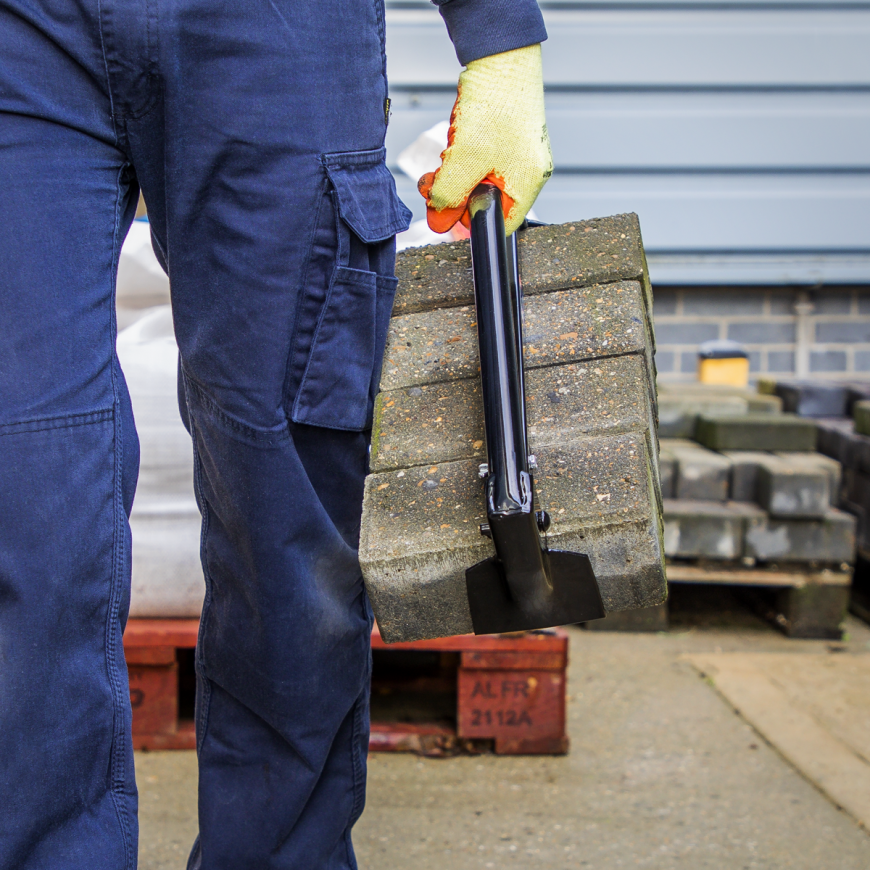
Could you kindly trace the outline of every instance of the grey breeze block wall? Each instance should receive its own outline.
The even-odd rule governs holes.
[[[655,287],[654,304],[657,367],[659,380],[669,382],[696,380],[698,345],[712,339],[733,339],[743,344],[749,353],[751,378],[770,375],[775,376],[838,380],[870,380],[870,286],[844,286],[809,289],[764,286],[754,287]]]

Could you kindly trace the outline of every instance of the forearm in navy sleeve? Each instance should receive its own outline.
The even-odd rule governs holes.
[[[536,0],[431,0],[437,5],[446,25],[460,63],[464,65],[480,58],[542,42],[547,38],[543,17]]]

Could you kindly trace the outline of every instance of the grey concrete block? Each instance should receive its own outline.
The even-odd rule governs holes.
[[[699,417],[696,432],[697,440],[709,448],[722,451],[735,450],[788,451],[810,451],[816,448],[816,426],[812,420],[785,414],[749,414],[741,417],[713,415]]]
[[[465,633],[472,630],[465,589],[465,569],[494,553],[491,541],[480,534],[479,525],[485,521],[485,505],[475,459],[471,459],[369,475],[366,482],[360,552],[360,560],[381,633],[390,642]],[[546,536],[549,547],[589,553],[607,611],[658,605],[666,595],[656,495],[646,438],[635,434],[583,438],[568,446],[536,447],[539,468],[534,477],[539,506],[550,513],[553,522]]]
[[[822,518],[830,506],[833,491],[830,471],[806,459],[788,458],[785,452],[765,459],[758,465],[757,488],[757,503],[774,517]]]
[[[810,356],[810,372],[845,372],[847,367],[847,359],[845,351],[811,351]]]
[[[524,361],[527,369],[551,366],[589,359],[635,353],[646,354],[648,367],[652,371],[651,351],[644,326],[645,313],[643,287],[635,281],[553,292],[526,299],[524,307]],[[384,391],[478,376],[479,363],[474,306],[461,306],[392,317],[390,326],[380,388]]]
[[[841,488],[842,478],[842,466],[840,462],[819,452],[779,452],[775,455],[787,462],[795,469],[806,469],[823,473],[827,475],[830,482],[831,504],[836,506],[836,500]]]
[[[822,520],[783,519],[766,517],[748,525],[745,540],[745,555],[760,561],[783,561],[833,563],[854,562],[856,519],[850,515],[831,507]]]
[[[792,373],[795,369],[795,355],[793,351],[783,351],[768,351],[767,357],[768,361],[767,370],[774,373]]]
[[[851,464],[847,459],[847,444],[854,430],[854,425],[851,419],[821,419],[817,420],[818,437],[817,442],[817,451],[836,460],[842,464]]]
[[[862,400],[855,403],[853,407],[853,418],[855,426],[855,432],[861,435],[870,436],[870,400]]]
[[[815,381],[779,381],[776,386],[776,394],[783,399],[783,411],[807,417],[842,417],[846,415],[848,394],[846,386]]]
[[[851,319],[849,320],[822,322],[816,323],[816,341],[827,343],[863,343],[870,342],[870,320],[861,320]]]
[[[747,414],[749,407],[748,400],[740,396],[725,395],[719,396],[689,392],[684,395],[669,392],[660,393],[658,401],[658,429],[660,437],[675,438],[690,438],[694,436],[696,422],[699,414]]]
[[[719,338],[719,328],[717,324],[711,323],[679,322],[665,322],[655,324],[656,340],[658,345],[700,345],[702,342]]]
[[[870,371],[870,350],[856,350],[854,354],[854,367],[856,372],[866,372]]]
[[[673,447],[669,449],[676,462],[676,477],[673,496],[678,499],[693,499],[711,501],[726,501],[728,497],[730,474],[730,461],[724,456],[696,445],[689,447]]]
[[[676,460],[672,453],[665,448],[660,446],[659,453],[659,474],[662,498],[673,498],[676,475]]]
[[[732,501],[743,502],[755,502],[757,495],[758,470],[761,464],[769,458],[771,454],[758,451],[727,451],[722,454],[731,462],[731,476],[729,496]]]
[[[728,339],[748,344],[794,343],[795,339],[795,324],[790,322],[778,322],[761,321],[749,323],[731,323],[728,327]]]
[[[694,501],[666,500],[664,504],[664,540],[665,554],[671,558],[703,558],[721,560],[739,559],[743,554],[746,525],[764,520],[764,513],[756,507],[747,504]]]
[[[629,280],[645,283],[645,262],[636,214],[627,214],[612,217],[529,229],[519,234],[519,253],[524,295],[531,296],[559,289]],[[444,307],[472,305],[474,300],[469,242],[462,242],[407,249],[397,255],[396,270],[399,283],[393,310],[394,316]]]
[[[588,434],[642,432],[650,428],[652,412],[647,393],[647,375],[642,356],[634,354],[529,371],[526,376],[526,407],[530,444],[547,444]],[[414,387],[405,387],[380,393],[377,398],[373,428],[370,466],[372,471],[383,471],[420,464],[474,458],[481,462],[486,460],[483,409],[479,378],[468,378]]]
[[[652,301],[635,215],[529,230],[519,240],[524,293],[524,329],[530,447],[539,460],[534,480],[537,505],[551,513],[548,546],[589,553],[608,611],[655,606],[666,595],[655,423],[653,340],[649,324]],[[412,250],[399,257],[400,287],[391,323],[373,434],[372,472],[366,480],[359,554],[364,577],[384,638],[395,641],[464,633],[471,629],[465,586],[465,569],[492,554],[492,543],[479,532],[486,508],[477,468],[485,458],[480,402],[477,343],[467,243]]]
[[[685,314],[714,316],[743,315],[761,315],[764,311],[764,295],[754,289],[734,287],[723,288],[713,287],[688,290],[684,292],[683,310]]]

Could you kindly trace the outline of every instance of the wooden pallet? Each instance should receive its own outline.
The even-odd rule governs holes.
[[[733,586],[764,593],[752,597],[763,614],[782,629],[788,637],[798,638],[840,639],[841,627],[848,606],[853,569],[809,569],[797,567],[745,567],[739,563],[668,563],[667,576],[668,584],[696,584]],[[588,629],[626,631],[663,631],[668,629],[668,607],[666,603],[656,607],[622,613],[609,614],[605,619],[585,624]]]
[[[536,632],[499,636],[465,636],[388,645],[383,642],[376,628],[371,638],[375,667],[373,677],[373,712],[370,751],[409,751],[432,756],[493,750],[498,754],[564,754],[568,749],[565,714],[568,637],[563,631]],[[135,749],[195,749],[195,737],[192,713],[192,654],[198,634],[197,619],[130,619],[124,637],[133,709],[133,740]],[[379,697],[398,694],[412,710],[419,699],[445,698],[447,703],[428,717],[425,712],[377,719]],[[389,663],[401,663],[397,677]]]

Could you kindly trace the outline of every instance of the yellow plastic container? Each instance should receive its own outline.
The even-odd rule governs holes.
[[[727,341],[711,341],[702,344],[699,350],[698,378],[701,383],[716,385],[724,385],[736,387],[747,387],[749,378],[749,360],[746,352],[737,342]]]

